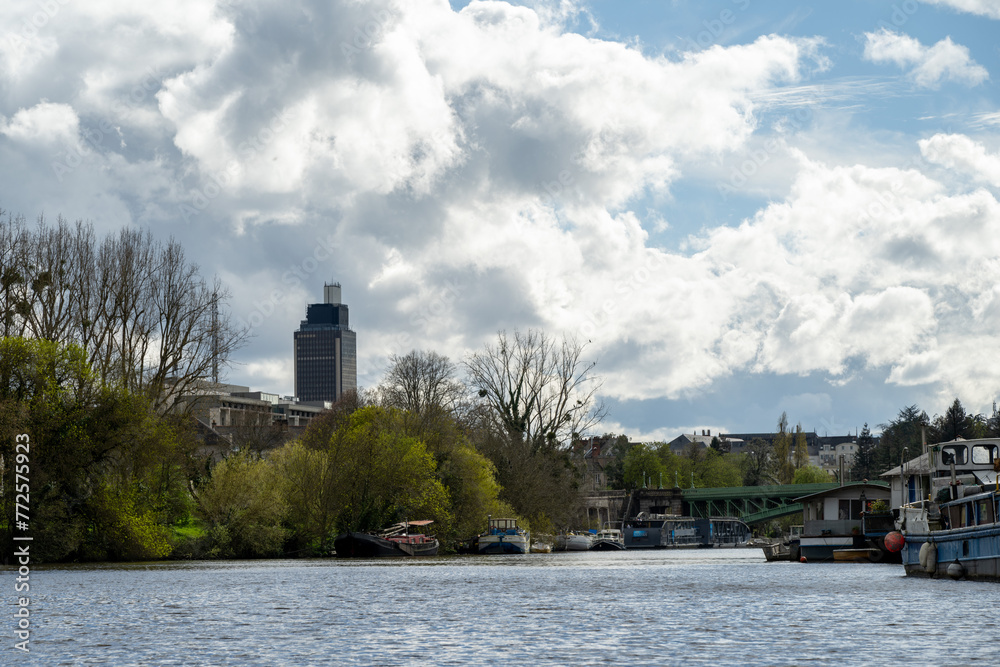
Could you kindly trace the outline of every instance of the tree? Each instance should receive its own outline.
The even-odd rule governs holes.
[[[933,442],[947,442],[958,438],[969,439],[977,437],[977,432],[985,429],[977,429],[977,423],[986,421],[980,416],[967,414],[959,399],[955,398],[954,402],[949,406],[944,415],[936,416],[931,426],[929,436]]]
[[[800,423],[796,425],[794,440],[795,444],[794,455],[794,466],[796,470],[809,465],[810,460],[806,436]]]
[[[569,455],[569,444],[576,435],[597,425],[607,411],[595,402],[600,383],[592,374],[594,363],[581,361],[583,346],[569,339],[557,344],[543,333],[531,330],[525,334],[515,330],[513,337],[502,331],[498,333],[496,343],[469,357],[465,363],[471,384],[482,401],[465,416],[476,447],[492,461],[502,488],[501,497],[538,529],[567,525],[579,515],[579,469]]]
[[[246,341],[247,331],[233,323],[225,308],[229,293],[217,279],[210,283],[201,276],[198,267],[186,261],[183,249],[174,239],[164,243],[154,241],[151,233],[129,228],[97,241],[91,225],[79,221],[72,225],[61,218],[52,226],[40,217],[34,230],[28,229],[22,217],[9,216],[0,222],[0,325],[5,336],[14,335],[77,344],[84,350],[89,364],[103,384],[146,396],[159,409],[167,408],[175,397],[190,390],[196,383],[211,376]]]
[[[794,442],[793,436],[788,429],[787,415],[784,411],[779,418],[778,429],[773,442],[773,455],[775,460],[778,483],[783,484],[790,484],[794,475],[795,465],[792,458],[792,449]]]
[[[851,471],[851,475],[854,480],[869,480],[876,479],[880,472],[876,466],[875,458],[876,452],[875,440],[871,433],[867,423],[865,423],[857,439],[857,449]]]
[[[754,438],[745,448],[743,456],[743,482],[744,486],[770,485],[775,483],[775,470],[777,466],[772,445],[759,438]]]
[[[612,458],[605,468],[608,488],[613,489],[623,489],[627,488],[624,480],[624,460],[633,447],[637,446],[637,443],[630,443],[627,435],[620,435],[615,438],[615,443],[611,450]]]
[[[283,525],[288,508],[281,493],[280,482],[272,472],[271,466],[265,459],[242,452],[231,456],[214,467],[211,480],[199,490],[197,497],[202,514],[209,526],[209,536],[212,544],[210,555],[221,557],[253,558],[280,555],[287,532]]]
[[[596,362],[585,362],[580,359],[585,346],[567,339],[557,344],[542,332],[530,330],[525,334],[515,330],[513,338],[504,331],[498,332],[496,345],[487,344],[483,352],[472,354],[465,363],[472,385],[490,409],[490,413],[500,429],[511,437],[531,443],[533,450],[544,447],[559,448],[569,442],[572,435],[590,430],[602,420],[607,410],[596,402],[596,395],[601,382],[591,374]]]
[[[808,465],[796,470],[791,484],[806,484],[831,483],[835,481],[830,473],[816,466]]]
[[[625,458],[624,465],[624,474],[625,490],[631,490],[650,487],[655,488],[660,484],[660,480],[666,477],[668,485],[673,483],[668,470],[655,447],[648,444],[642,443],[632,447]]]
[[[434,353],[414,350],[404,356],[390,355],[389,367],[378,389],[379,401],[382,405],[410,412],[423,417],[438,410],[453,414],[466,397],[466,387],[455,378],[456,366],[447,357]]]
[[[0,437],[0,452],[4,461],[13,461],[13,433],[30,433],[33,512],[30,525],[38,543],[33,556],[44,562],[71,558],[90,560],[159,558],[170,551],[165,528],[190,513],[184,466],[190,452],[183,430],[172,420],[155,415],[147,399],[118,388],[101,387],[91,370],[81,347],[52,341],[11,337],[0,340],[0,427],[11,437]],[[12,502],[11,485],[4,486],[4,503]]]
[[[874,458],[874,469],[878,475],[898,465],[903,461],[905,448],[907,459],[917,457],[922,451],[922,434],[929,425],[929,419],[926,413],[922,411],[915,405],[902,408],[896,418],[887,423],[878,425],[882,433]]]
[[[234,450],[239,451],[249,451],[259,456],[264,452],[280,447],[284,443],[286,431],[280,425],[271,423],[271,419],[269,414],[248,413],[238,420],[231,433],[231,443]]]

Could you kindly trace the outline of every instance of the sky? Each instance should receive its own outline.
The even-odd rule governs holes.
[[[455,2],[440,0],[179,0],[163,4],[119,0],[8,0],[0,5],[0,208],[27,216],[89,220],[100,234],[133,225],[182,242],[191,261],[229,286],[231,315],[253,333],[224,379],[281,395],[293,394],[292,333],[327,282],[340,282],[358,340],[359,385],[376,386],[392,354],[432,350],[459,362],[504,331],[539,329],[554,337],[575,336],[602,383],[600,393],[610,412],[598,431],[624,433],[634,440],[668,440],[685,433],[773,431],[780,415],[822,435],[840,435],[886,422],[914,403],[934,417],[958,397],[969,411],[991,414],[1000,376],[1000,0],[787,2],[750,0]]]

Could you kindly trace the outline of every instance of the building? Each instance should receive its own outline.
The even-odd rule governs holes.
[[[306,316],[293,336],[294,354],[294,375],[295,395],[300,401],[307,402],[324,401],[335,402],[345,393],[357,389],[357,358],[356,335],[349,327],[348,306],[341,302],[341,284],[335,283],[331,285],[324,284],[324,302],[307,306]]]

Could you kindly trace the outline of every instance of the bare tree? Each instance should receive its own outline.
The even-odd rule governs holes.
[[[389,367],[383,380],[377,391],[381,404],[401,409],[423,416],[432,411],[441,410],[452,412],[458,410],[466,396],[466,387],[455,378],[456,365],[446,357],[433,352],[414,350],[403,356],[391,355],[389,359]]]
[[[581,357],[584,346],[571,339],[556,343],[542,332],[530,329],[526,334],[516,330],[511,338],[505,331],[498,332],[496,344],[486,346],[484,351],[471,355],[465,364],[472,385],[491,408],[492,416],[505,433],[524,439],[536,448],[546,446],[557,448],[569,443],[573,435],[594,428],[606,414],[605,406],[596,402],[596,395],[602,383],[591,374],[596,362],[582,362]]]
[[[223,363],[245,342],[247,333],[232,322],[225,307],[229,294],[217,279],[210,284],[200,275],[199,268],[186,260],[181,245],[172,239],[165,244],[155,241],[150,233],[128,228],[97,242],[91,225],[78,221],[73,226],[60,217],[53,227],[40,217],[34,231],[27,228],[22,217],[9,216],[0,222],[0,329],[4,336],[26,336],[82,345],[95,372],[103,382],[145,395],[159,408],[168,407],[176,396],[191,390],[196,383],[209,377],[214,362]]]
[[[242,451],[248,451],[258,455],[281,446],[286,440],[286,430],[280,425],[272,423],[270,414],[252,413],[246,414],[237,421],[231,432],[231,443],[233,448]]]

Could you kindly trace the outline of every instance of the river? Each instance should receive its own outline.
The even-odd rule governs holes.
[[[133,665],[694,665],[999,664],[1000,584],[906,578],[900,565],[766,563],[758,549],[719,549],[535,554],[520,556],[456,556],[425,559],[355,561],[307,560],[199,562],[39,567],[31,570],[31,656],[15,651],[13,619],[0,655],[0,664]],[[10,619],[14,618],[12,571],[3,572]]]

